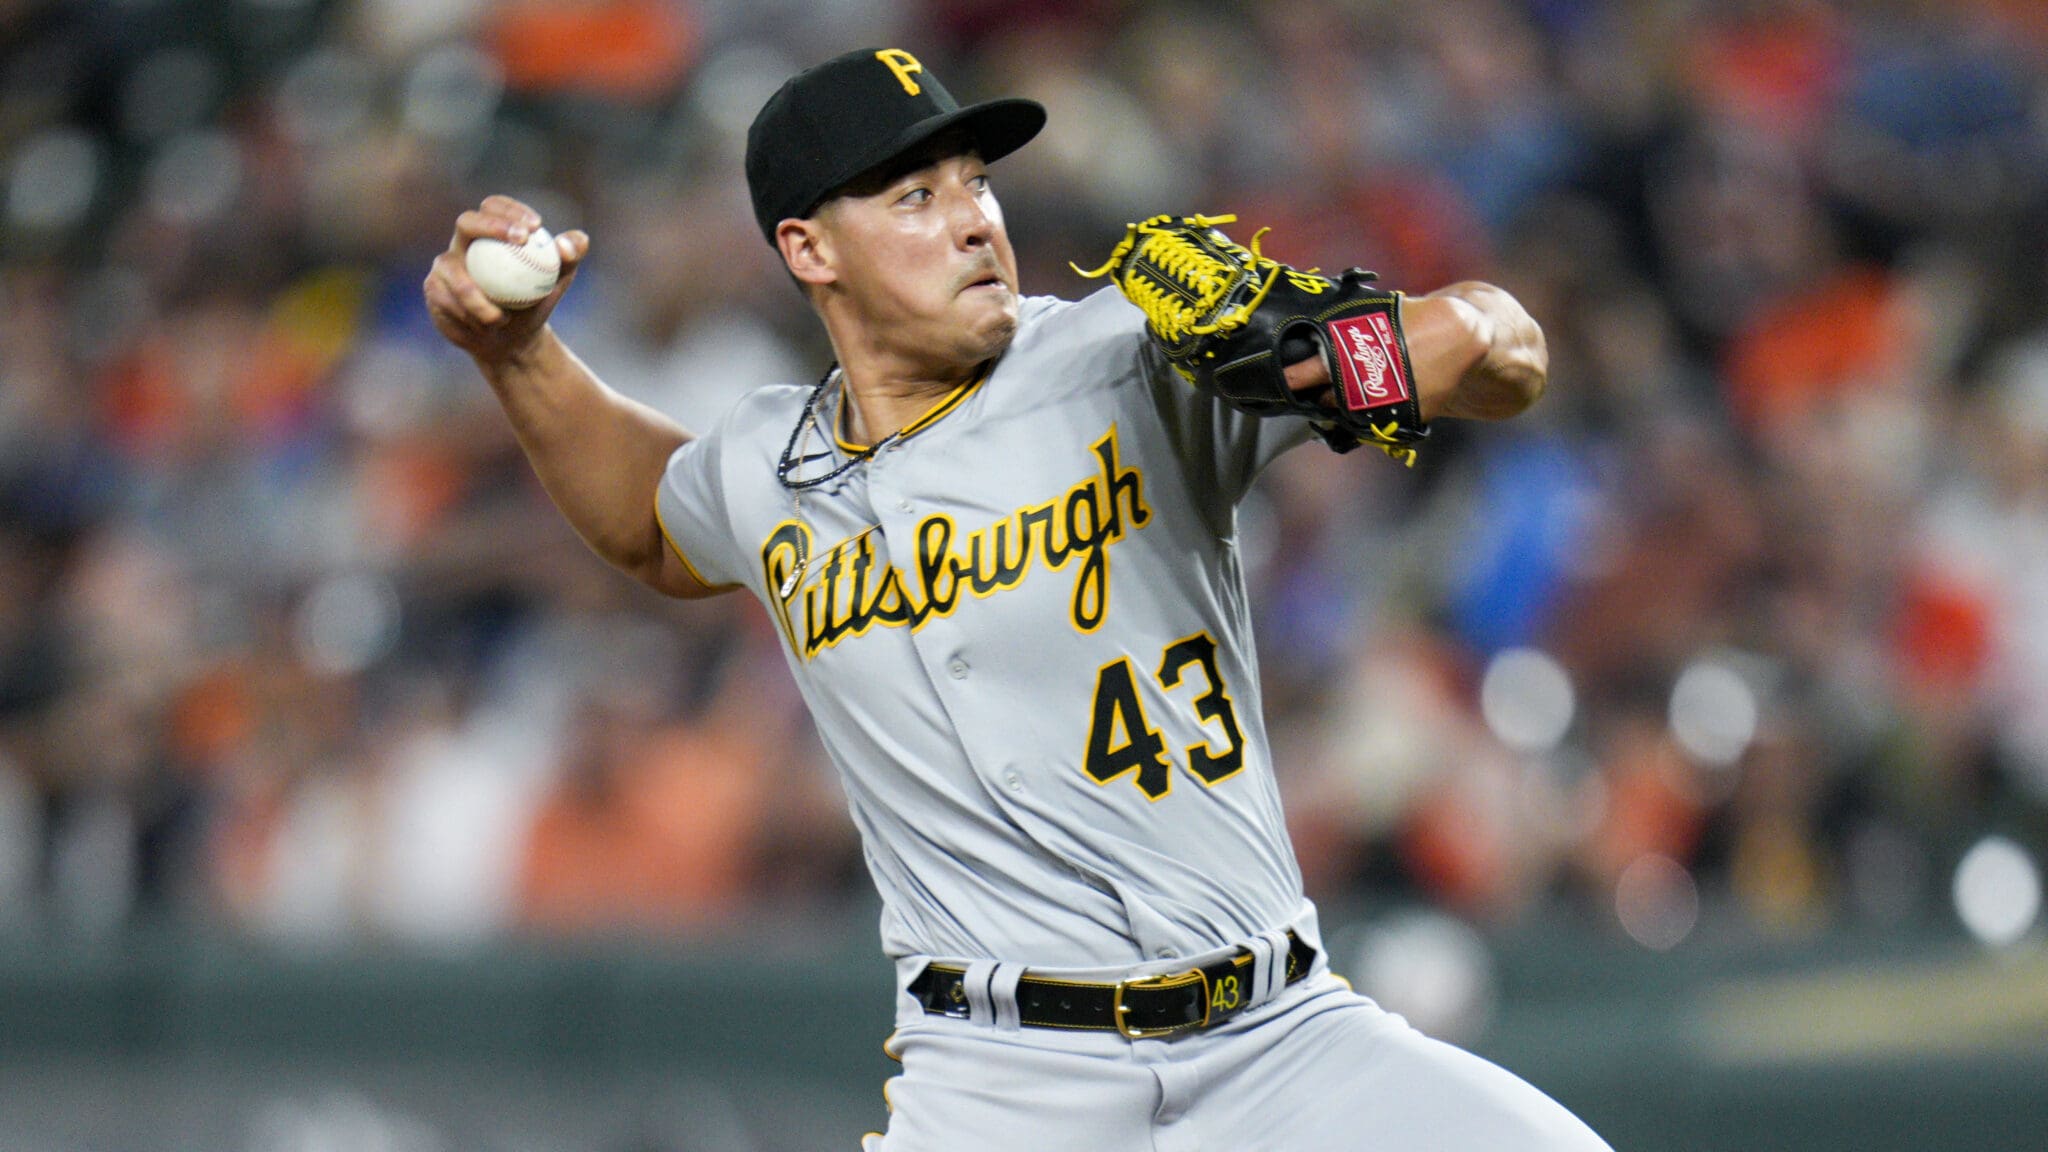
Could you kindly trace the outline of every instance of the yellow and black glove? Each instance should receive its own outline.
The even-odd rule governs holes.
[[[1353,267],[1334,281],[1314,269],[1298,270],[1260,254],[1261,228],[1246,249],[1215,228],[1235,216],[1160,216],[1132,225],[1102,266],[1082,276],[1112,275],[1121,292],[1146,315],[1149,334],[1181,376],[1238,409],[1259,416],[1290,414],[1306,416],[1326,442],[1340,453],[1368,443],[1410,466],[1429,427],[1421,420],[1400,314],[1400,293],[1373,285],[1374,274]],[[1284,370],[1288,363],[1319,352],[1328,368],[1333,394],[1328,402],[1290,390]]]

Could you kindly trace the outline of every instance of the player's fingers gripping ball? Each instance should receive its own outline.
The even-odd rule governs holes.
[[[1399,311],[1400,294],[1373,284],[1376,275],[1353,267],[1334,281],[1314,269],[1300,270],[1266,257],[1259,251],[1260,229],[1247,249],[1217,229],[1235,216],[1158,216],[1132,225],[1101,268],[1076,271],[1089,278],[1110,274],[1122,293],[1146,315],[1149,334],[1182,376],[1240,410],[1262,417],[1290,413],[1308,417],[1324,440],[1340,452],[1369,443],[1409,466],[1429,428],[1421,419]],[[1289,389],[1281,348],[1306,336],[1318,345],[1335,390],[1330,406]]]
[[[553,237],[545,228],[535,228],[523,244],[515,245],[489,237],[474,239],[465,250],[465,265],[472,279],[492,302],[509,309],[529,308],[544,299],[554,290],[561,272],[560,254]]]

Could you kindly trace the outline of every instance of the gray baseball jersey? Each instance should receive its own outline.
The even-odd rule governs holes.
[[[656,507],[671,544],[705,584],[746,586],[769,607],[825,746],[838,768],[884,905],[882,939],[890,956],[988,957],[1048,967],[1102,968],[1192,955],[1309,917],[1270,766],[1249,616],[1235,535],[1235,507],[1264,464],[1310,435],[1303,420],[1249,418],[1194,390],[1174,374],[1145,337],[1143,316],[1112,289],[1078,301],[1025,299],[1015,340],[990,373],[940,403],[865,464],[802,496],[800,514],[775,471],[810,389],[778,386],[750,394],[713,430],[674,453]],[[800,472],[817,475],[860,449],[835,437],[837,404],[827,402],[806,452],[830,454]]]
[[[775,470],[810,393],[784,386],[750,394],[717,429],[674,454],[656,500],[665,532],[703,582],[748,586],[780,626],[791,666],[842,777],[884,905],[882,933],[899,975],[889,1129],[862,1141],[868,1152],[1146,1147],[1175,1152],[1214,1148],[1611,1152],[1581,1121],[1510,1073],[1420,1035],[1319,969],[1215,1028],[1166,1041],[1017,1026],[1016,977],[1025,964],[1096,981],[1211,962],[1282,926],[1316,937],[1271,774],[1234,524],[1236,504],[1266,462],[1309,436],[1301,420],[1247,418],[1184,385],[1145,338],[1142,315],[1112,289],[1078,302],[1027,299],[1014,343],[989,374],[936,406],[872,459],[794,502]],[[973,959],[985,980],[968,982],[969,1018],[934,1017],[902,989],[924,958]],[[830,425],[810,443],[822,475],[861,449],[831,440]]]

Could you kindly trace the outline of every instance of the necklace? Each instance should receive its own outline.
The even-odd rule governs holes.
[[[777,590],[779,599],[788,600],[802,581],[810,560],[808,523],[803,514],[801,504],[803,493],[829,483],[870,460],[874,455],[900,438],[902,430],[895,431],[871,445],[849,454],[844,461],[821,475],[797,479],[795,473],[804,464],[831,453],[805,454],[810,433],[818,424],[818,413],[826,388],[840,371],[835,362],[826,371],[812,390],[777,464],[777,480],[791,492],[794,517],[807,528],[797,539],[796,562]],[[846,542],[857,542],[881,526],[873,523]]]
[[[789,600],[806,572],[809,560],[809,525],[802,512],[802,494],[838,479],[929,422],[935,413],[944,410],[945,402],[918,420],[914,420],[868,446],[848,452],[846,459],[820,475],[800,478],[795,475],[804,464],[832,455],[829,451],[806,455],[810,434],[819,425],[819,414],[826,390],[836,376],[840,379],[840,395],[843,410],[846,395],[844,375],[836,361],[825,371],[807,399],[776,465],[777,480],[791,493],[794,516],[807,530],[798,538],[796,562],[777,590],[779,598]],[[843,544],[853,544],[881,527],[873,523]],[[984,363],[974,380],[983,379],[992,366]]]
[[[835,376],[840,375],[839,365],[833,363],[812,390],[776,466],[779,483],[796,495],[833,481],[869,459],[902,436],[901,428],[876,442],[849,454],[843,462],[820,476],[797,479],[794,474],[803,464],[830,454],[803,455],[810,432],[818,425],[818,413],[827,387]]]

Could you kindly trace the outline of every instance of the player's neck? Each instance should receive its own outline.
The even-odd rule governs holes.
[[[873,445],[890,436],[927,413],[936,404],[973,380],[982,366],[972,364],[958,370],[935,371],[903,365],[842,363],[845,401],[843,433],[856,443]]]

